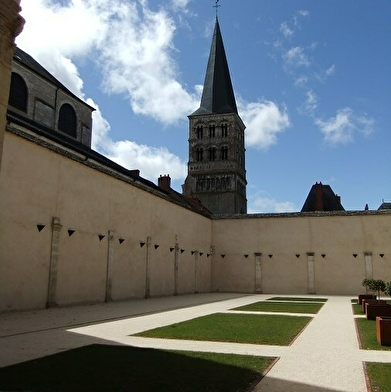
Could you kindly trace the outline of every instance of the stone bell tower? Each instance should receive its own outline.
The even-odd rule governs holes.
[[[188,174],[182,189],[185,195],[199,198],[204,206],[215,214],[247,214],[245,155],[244,138],[245,126],[238,113],[229,70],[218,19],[216,21],[207,68],[200,107],[189,116],[189,151]]]

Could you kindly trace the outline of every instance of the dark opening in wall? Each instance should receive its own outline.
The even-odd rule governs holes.
[[[69,136],[76,137],[77,135],[77,119],[75,111],[70,104],[63,104],[60,109],[59,116],[58,125],[58,129],[63,132],[69,135]]]
[[[18,74],[13,72],[11,76],[11,80],[9,100],[9,104],[14,107],[27,113],[27,109],[28,91],[27,86],[23,78]]]

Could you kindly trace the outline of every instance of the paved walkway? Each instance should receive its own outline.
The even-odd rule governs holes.
[[[0,314],[0,367],[22,362],[74,348],[95,343],[128,345],[153,348],[216,352],[278,357],[279,359],[266,376],[258,385],[254,392],[308,392],[367,392],[363,368],[363,361],[384,362],[391,362],[391,351],[371,351],[359,349],[350,301],[351,297],[331,296],[321,310],[301,334],[289,347],[228,343],[151,339],[129,336],[138,332],[218,312],[225,312],[232,308],[268,298],[272,295],[248,295],[215,293],[122,302],[67,308]]]

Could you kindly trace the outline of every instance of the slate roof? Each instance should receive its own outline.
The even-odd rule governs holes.
[[[379,210],[391,210],[391,202],[383,202],[378,209]]]
[[[200,108],[190,115],[192,116],[199,115],[234,113],[238,113],[233,89],[227,60],[219,24],[217,17],[213,37],[205,78]]]
[[[73,93],[57,79],[51,74],[31,56],[18,47],[16,47],[13,58],[17,62],[23,65],[32,71],[61,89],[66,92],[79,101],[85,105],[95,110],[96,109],[89,105]]]
[[[301,212],[324,211],[344,211],[344,207],[342,205],[340,201],[340,197],[333,192],[332,188],[328,185],[324,185],[321,183],[316,183],[312,187],[302,208]]]

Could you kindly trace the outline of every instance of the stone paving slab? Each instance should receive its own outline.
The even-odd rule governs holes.
[[[391,363],[391,351],[372,351],[359,349],[351,303],[351,297],[327,296],[328,300],[318,313],[307,315],[314,318],[290,346],[274,346],[216,342],[189,341],[135,337],[130,335],[149,329],[167,325],[218,312],[226,312],[233,308],[269,298],[274,295],[244,295],[215,293],[132,301],[71,308],[0,314],[0,367],[95,343],[103,344],[128,345],[140,347],[225,353],[278,357],[279,359],[256,388],[254,392],[308,392],[367,392],[363,366],[363,361]],[[266,312],[275,315],[284,313]],[[302,313],[294,316],[308,316]],[[260,315],[265,312],[253,312]]]

